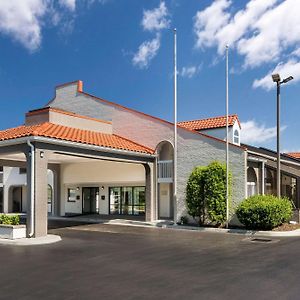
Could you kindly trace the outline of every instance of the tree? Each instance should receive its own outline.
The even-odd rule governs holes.
[[[226,166],[216,161],[210,164],[206,167],[196,167],[192,172],[187,183],[186,196],[186,200],[189,214],[195,219],[199,218],[199,224],[203,224],[206,218],[210,221],[219,224],[226,222]],[[231,194],[231,174],[229,174],[229,197]]]

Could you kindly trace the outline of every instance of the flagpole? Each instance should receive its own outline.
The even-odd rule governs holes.
[[[174,184],[173,182],[174,188],[174,220],[176,224],[177,218],[176,214],[177,200],[177,31],[175,27],[174,30],[174,177]]]
[[[228,228],[229,222],[229,142],[228,138],[229,134],[228,129],[229,121],[228,123],[229,105],[229,87],[228,68],[228,51],[229,47],[230,46],[226,45],[226,228]]]

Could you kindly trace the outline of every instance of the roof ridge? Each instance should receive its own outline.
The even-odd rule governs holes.
[[[201,119],[196,119],[184,121],[177,122],[180,123],[185,123],[189,122],[204,121],[214,119],[226,118],[226,115],[221,115],[223,116],[212,117]],[[236,117],[238,120],[238,115],[236,114],[231,114],[227,116],[230,117]]]
[[[174,123],[146,113],[138,111],[138,110],[126,107],[117,103],[101,98],[83,91],[78,92],[80,93],[93,98],[97,100],[108,104],[111,105],[125,109],[138,114],[143,115],[149,118],[154,119],[167,124],[174,126]],[[177,122],[177,126],[184,130],[194,134],[200,135],[205,137],[222,143],[227,143],[221,139],[205,134],[201,132],[198,132],[194,130],[191,130],[182,126],[180,126]],[[229,144],[238,148],[245,149],[244,147],[231,143]]]

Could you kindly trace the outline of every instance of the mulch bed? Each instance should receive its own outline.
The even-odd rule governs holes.
[[[298,229],[300,229],[300,224],[293,224],[285,223],[273,229],[272,231],[290,231]]]

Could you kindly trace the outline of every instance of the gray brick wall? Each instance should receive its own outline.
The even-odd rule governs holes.
[[[59,89],[56,97],[50,104],[50,106],[63,109],[86,116],[108,120],[112,120],[114,133],[135,141],[151,148],[155,149],[159,142],[164,140],[173,142],[173,125],[142,114],[116,106],[101,102],[92,97],[76,92],[76,84]],[[180,128],[178,130],[178,182],[177,205],[177,219],[186,214],[185,197],[185,191],[187,180],[192,170],[196,166],[205,166],[215,160],[225,162],[225,143],[223,143],[199,134],[195,134]],[[233,207],[242,200],[245,196],[246,153],[243,149],[234,146],[230,146],[230,169],[233,175],[233,186],[232,197]]]
[[[48,105],[54,108],[58,108],[75,113],[77,113],[85,116],[92,117],[108,121],[112,121],[112,116],[113,108],[112,106],[104,103],[100,103],[94,98],[84,94],[77,92],[77,84],[76,83],[60,88],[56,90],[56,96],[53,101],[51,101]]]

